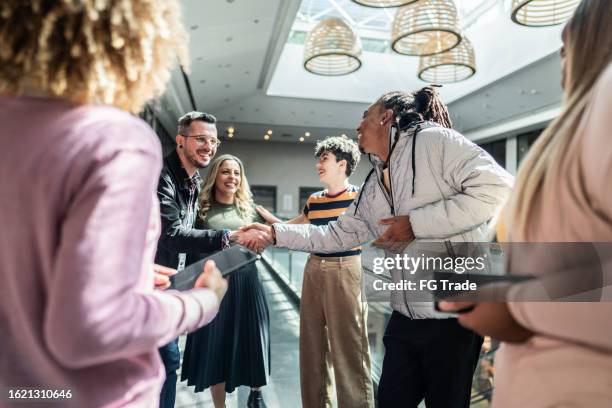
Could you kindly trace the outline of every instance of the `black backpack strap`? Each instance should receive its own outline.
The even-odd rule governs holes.
[[[413,173],[412,182],[412,195],[414,198],[415,190],[416,168],[416,148],[415,150],[416,139],[418,134],[421,129],[421,124],[419,124],[416,128],[413,136],[412,145],[412,169]]]

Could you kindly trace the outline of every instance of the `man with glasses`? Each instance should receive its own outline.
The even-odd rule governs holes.
[[[210,114],[199,112],[189,112],[179,119],[176,139],[177,147],[165,159],[158,186],[157,194],[160,202],[161,218],[161,234],[158,244],[155,263],[179,270],[184,269],[188,253],[201,253],[217,251],[229,245],[230,237],[237,238],[237,234],[229,231],[201,230],[193,228],[196,217],[201,180],[198,170],[206,167],[212,160],[220,143],[217,137],[216,118]],[[180,364],[180,354],[177,338],[159,350],[166,370],[166,378],[161,393],[160,408],[174,408],[176,394],[177,370]]]

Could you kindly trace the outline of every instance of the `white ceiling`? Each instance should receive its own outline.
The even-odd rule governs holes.
[[[301,45],[285,44],[301,5],[301,0],[183,0],[184,19],[191,36],[190,45],[191,67],[186,82],[180,70],[176,69],[169,89],[159,104],[160,116],[167,130],[174,132],[176,117],[193,108],[186,83],[191,87],[196,109],[214,114],[220,121],[220,129],[231,125],[236,128],[236,140],[262,140],[266,129],[273,129],[272,141],[298,142],[298,138],[308,131],[313,135],[305,141],[311,142],[323,136],[345,134],[353,136],[363,110],[382,93],[391,90],[414,90],[424,85],[416,76],[416,58],[397,56],[391,53],[365,53],[363,68],[355,74],[343,77],[327,78],[308,74],[302,67]],[[557,50],[560,42],[559,37],[560,27],[545,29],[533,29],[516,26],[510,22],[509,14],[502,13],[507,7],[507,0],[500,0],[497,5],[488,6],[485,14],[471,22],[467,32],[476,49],[478,72],[474,78],[457,85],[445,86],[441,92],[451,111],[456,127],[462,131],[472,130],[515,116],[536,111],[559,103],[561,97]],[[476,2],[476,0],[459,0],[459,2]],[[334,0],[340,4],[350,0]],[[479,0],[479,4],[491,2]]]

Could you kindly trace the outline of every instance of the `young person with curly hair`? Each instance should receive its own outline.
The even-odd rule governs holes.
[[[314,253],[310,255],[305,267],[300,306],[300,370],[302,403],[304,407],[331,407],[332,393],[332,375],[335,379],[337,400],[340,407],[374,407],[366,318],[367,314],[367,304],[361,300],[362,280],[361,249],[357,247],[346,250],[329,253]],[[328,137],[315,146],[316,170],[325,189],[309,196],[301,215],[286,223],[299,224],[325,225],[335,220],[352,204],[359,191],[358,187],[350,184],[349,179],[361,159],[357,143],[345,137]],[[260,212],[269,223],[281,221],[259,207]]]

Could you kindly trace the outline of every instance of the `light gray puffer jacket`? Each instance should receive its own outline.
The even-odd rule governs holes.
[[[444,128],[430,122],[421,122],[401,132],[394,147],[390,147],[391,153],[389,163],[391,194],[384,188],[382,181],[383,162],[377,157],[370,155],[373,170],[366,179],[358,197],[341,217],[325,226],[274,224],[277,246],[308,252],[335,252],[345,250],[371,241],[383,234],[387,227],[379,224],[379,220],[393,216],[408,215],[417,241],[481,242],[485,240],[487,221],[491,219],[504,203],[509,195],[514,178],[497,164],[488,153],[454,130]],[[393,291],[391,295],[391,308],[411,318],[440,318],[449,316],[435,312],[432,302],[410,302],[409,292]],[[398,282],[406,278],[402,270],[391,270],[393,281]],[[405,253],[417,257],[415,241],[407,247]],[[415,130],[420,127],[415,139]]]

